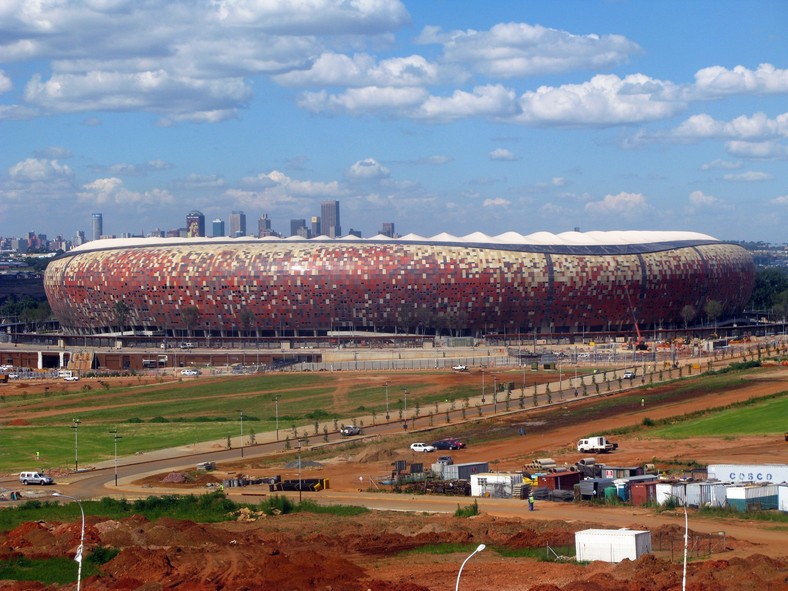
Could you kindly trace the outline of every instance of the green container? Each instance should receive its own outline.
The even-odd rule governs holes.
[[[615,502],[618,500],[617,495],[617,491],[615,486],[612,486],[604,488],[604,497],[606,502]]]

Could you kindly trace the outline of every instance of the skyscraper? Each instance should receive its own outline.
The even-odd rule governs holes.
[[[230,237],[237,237],[246,236],[246,217],[244,212],[240,211],[234,211],[230,214],[229,221],[229,233]]]
[[[330,200],[321,202],[321,227],[322,233],[332,238],[336,238],[342,235],[341,231],[340,218],[339,202],[335,200]]]
[[[194,210],[187,214],[186,219],[187,237],[205,237],[205,217],[200,211]]]
[[[390,238],[393,238],[395,234],[395,224],[392,222],[384,222],[381,229],[380,234],[381,234]]]
[[[321,229],[321,218],[318,216],[311,216],[311,235],[314,237],[320,236],[322,232]]]
[[[258,237],[273,236],[271,221],[267,214],[263,213],[258,220]]]
[[[103,215],[100,213],[92,213],[92,226],[93,240],[99,240],[103,234]]]
[[[217,218],[212,221],[212,237],[221,237],[225,236],[225,222],[221,219]]]
[[[290,219],[290,236],[302,236],[303,234],[302,230],[306,230],[306,224],[305,219]]]

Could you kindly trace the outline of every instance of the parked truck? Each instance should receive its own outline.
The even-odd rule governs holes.
[[[577,442],[577,451],[584,453],[606,453],[614,451],[618,448],[618,443],[610,442],[603,436],[592,436],[592,437],[581,439]]]

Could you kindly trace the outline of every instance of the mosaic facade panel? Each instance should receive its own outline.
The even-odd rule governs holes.
[[[708,244],[633,254],[571,254],[473,246],[409,243],[280,242],[202,244],[121,248],[67,254],[49,264],[44,281],[51,307],[67,331],[108,331],[119,325],[117,303],[123,302],[128,312],[124,325],[149,330],[188,330],[218,334],[250,329],[263,331],[326,330],[351,327],[371,329],[418,328],[519,332],[617,328],[638,321],[642,327],[681,323],[681,309],[688,304],[701,311],[708,298],[722,302],[726,315],[742,309],[750,297],[755,273],[751,256],[740,246],[722,243]]]

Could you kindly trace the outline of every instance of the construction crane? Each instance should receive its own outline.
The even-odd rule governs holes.
[[[638,323],[634,307],[633,308],[630,296],[628,289],[626,292],[627,297],[631,314],[632,314],[634,326],[637,334],[637,341],[635,342],[634,349],[637,351],[644,351],[648,350],[648,346],[645,342],[643,337],[639,329]]]

